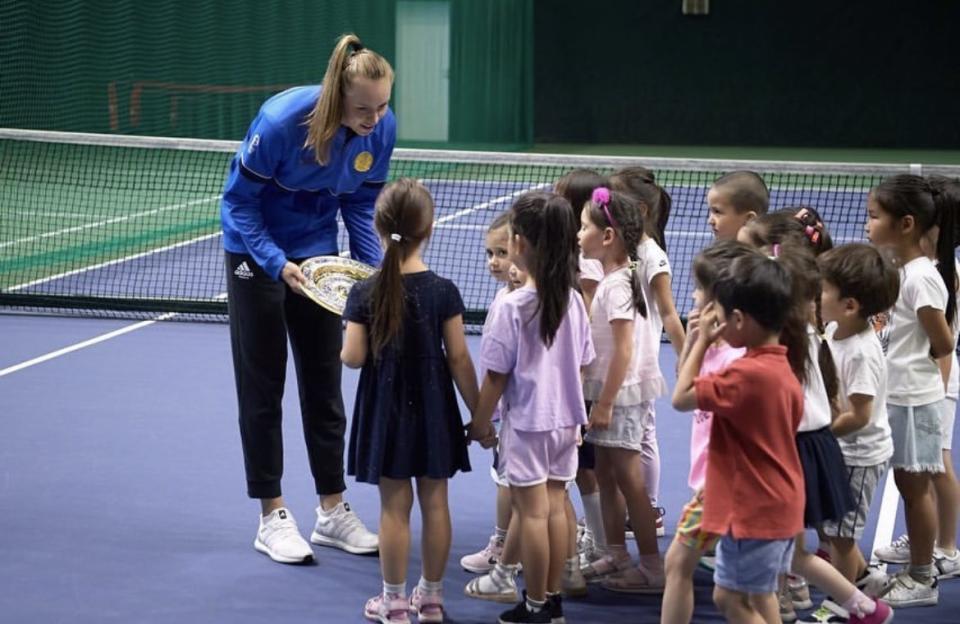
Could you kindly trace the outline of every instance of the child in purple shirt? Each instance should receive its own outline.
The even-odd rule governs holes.
[[[510,247],[513,264],[529,273],[526,285],[505,296],[493,312],[480,355],[481,368],[487,370],[469,432],[471,438],[490,445],[494,435],[490,421],[494,409],[501,396],[500,471],[511,486],[511,496],[518,515],[526,597],[515,608],[500,615],[500,623],[552,622],[562,617],[560,588],[566,550],[565,483],[576,478],[579,428],[587,422],[579,370],[594,358],[588,319],[581,297],[574,288],[577,253],[575,216],[569,202],[555,194],[535,192],[521,195],[510,210]]]

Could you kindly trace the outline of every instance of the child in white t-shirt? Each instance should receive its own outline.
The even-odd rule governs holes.
[[[637,350],[642,354],[640,375],[649,395],[657,397],[666,395],[667,387],[659,367],[660,338],[665,331],[678,357],[683,349],[685,333],[673,299],[671,280],[672,272],[666,252],[665,228],[669,217],[672,201],[666,190],[655,182],[654,173],[642,166],[623,168],[610,176],[610,187],[636,199],[644,221],[644,231],[637,249],[637,269],[650,312],[646,318],[638,319],[635,335]],[[660,457],[656,433],[656,412],[652,408],[643,424],[643,437],[641,456],[646,487],[652,503],[656,508],[659,497]],[[662,510],[658,510],[658,535],[663,535]]]
[[[960,576],[960,555],[957,548],[957,529],[960,510],[960,490],[951,455],[958,395],[960,391],[960,371],[958,367],[957,354],[955,348],[950,354],[938,360],[942,376],[946,381],[946,390],[941,412],[942,448],[944,472],[933,475],[933,483],[938,521],[937,537],[934,552],[935,573],[940,580]],[[960,184],[955,180],[941,176],[930,176],[928,180],[935,191],[934,202],[945,215],[949,213],[955,214],[960,200]],[[875,554],[884,561],[891,563],[910,563],[910,544],[908,535],[902,535],[891,544],[878,548]],[[921,245],[926,256],[936,261],[938,255],[937,246],[941,227],[935,225],[928,230],[921,240]],[[956,310],[952,317],[948,318],[952,332],[952,344],[956,346],[960,329]],[[955,275],[960,275],[960,266],[955,259]],[[948,290],[956,291],[960,286],[955,278],[953,288]]]
[[[905,570],[891,577],[886,597],[892,606],[920,606],[937,604],[939,594],[932,562],[937,523],[931,488],[934,475],[943,472],[941,418],[944,384],[936,359],[949,355],[955,345],[947,319],[953,316],[956,305],[955,291],[946,287],[946,283],[955,284],[954,245],[939,245],[939,239],[946,236],[954,238],[954,210],[937,210],[930,185],[922,177],[904,174],[888,178],[872,190],[868,198],[866,231],[872,244],[891,252],[901,269],[901,290],[889,318],[888,371],[888,415],[895,448],[891,461],[898,488],[905,502],[911,563]],[[937,244],[939,268],[922,251],[920,240],[935,225],[941,226]]]
[[[643,230],[643,221],[638,205],[628,196],[602,187],[595,190],[591,200],[582,211],[578,240],[584,257],[602,262],[604,274],[591,305],[590,326],[597,357],[583,372],[584,398],[591,403],[587,440],[597,447],[597,474],[607,540],[607,555],[584,568],[583,575],[589,579],[604,577],[604,587],[611,590],[634,593],[656,593],[664,587],[663,565],[656,539],[656,519],[643,482],[643,470],[640,458],[644,422],[655,398],[645,394],[647,387],[639,374],[641,358],[649,356],[636,350],[635,334],[639,319],[648,315],[639,274],[636,269],[637,250]],[[625,544],[623,499],[632,519],[640,556],[639,565],[633,565]]]
[[[839,522],[826,521],[821,529],[829,539],[832,563],[849,580],[862,587],[870,585],[872,578],[865,560],[857,545],[863,534],[870,508],[878,483],[886,473],[893,447],[886,407],[887,367],[880,342],[868,319],[873,315],[888,309],[896,302],[900,285],[898,269],[874,247],[864,244],[849,244],[826,252],[818,258],[822,281],[821,314],[827,325],[827,340],[836,365],[840,389],[838,398],[840,413],[831,423],[831,430],[838,438],[847,468],[849,484],[857,506]],[[879,588],[868,587],[868,593]]]

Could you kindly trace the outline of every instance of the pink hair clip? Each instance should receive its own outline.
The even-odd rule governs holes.
[[[610,224],[615,227],[619,227],[616,221],[609,210],[608,205],[610,201],[610,190],[605,187],[597,187],[592,194],[591,201],[601,207]]]
[[[608,188],[604,187],[598,187],[593,190],[591,199],[595,203],[602,206],[606,206],[610,200],[610,192]]]

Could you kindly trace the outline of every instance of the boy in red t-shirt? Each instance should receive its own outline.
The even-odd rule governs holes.
[[[789,364],[786,347],[779,344],[779,336],[792,306],[790,274],[777,262],[758,253],[735,260],[714,287],[714,301],[703,309],[694,345],[679,372],[673,399],[674,408],[685,411],[698,409],[714,412],[707,463],[702,530],[722,535],[717,548],[714,601],[728,621],[780,621],[777,597],[778,577],[790,570],[795,535],[803,529],[804,479],[794,439],[803,411],[803,391]],[[721,372],[697,378],[705,351],[720,336],[733,347],[746,347],[748,352]]]

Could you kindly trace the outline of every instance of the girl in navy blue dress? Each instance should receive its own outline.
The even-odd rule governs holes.
[[[341,359],[348,367],[362,367],[355,404],[348,454],[348,474],[355,475],[358,481],[378,484],[381,498],[380,549],[383,592],[367,602],[364,611],[366,618],[384,623],[408,622],[408,609],[418,611],[419,622],[443,622],[442,577],[450,549],[451,527],[447,496],[447,480],[457,472],[470,470],[467,443],[454,389],[454,381],[471,411],[476,403],[478,391],[475,371],[466,345],[462,315],[465,308],[456,285],[430,271],[420,256],[433,227],[434,205],[427,188],[413,179],[400,179],[387,186],[376,201],[374,224],[386,250],[379,273],[355,286],[349,295],[343,317],[348,322]],[[408,602],[406,595],[406,572],[410,538],[409,520],[413,501],[413,483],[415,478],[422,515],[422,575]]]

